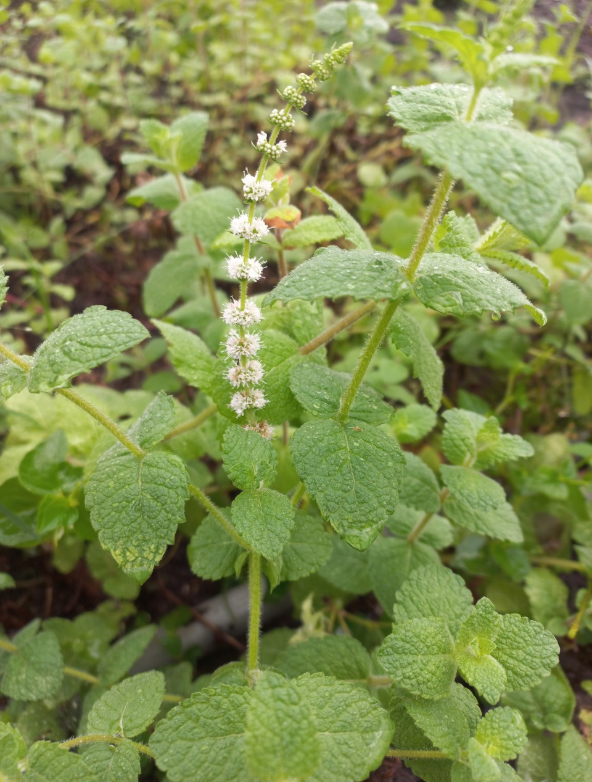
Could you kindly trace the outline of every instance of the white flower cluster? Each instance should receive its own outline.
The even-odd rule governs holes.
[[[273,144],[267,140],[267,133],[260,131],[257,136],[256,149],[271,160],[277,162],[281,154],[287,151],[287,141],[281,140],[275,144]]]
[[[237,330],[232,329],[227,336],[226,345],[226,351],[229,357],[239,361],[242,358],[250,358],[255,356],[259,351],[261,344],[261,339],[259,334],[255,333],[246,333],[240,334]]]
[[[237,325],[247,327],[252,325],[261,321],[261,311],[251,299],[246,301],[243,308],[240,301],[233,300],[226,305],[222,314],[222,319],[229,325]]]
[[[267,402],[261,390],[259,389],[244,389],[235,393],[232,398],[230,404],[231,407],[238,416],[242,416],[249,408],[261,409]]]
[[[261,259],[251,258],[245,259],[243,255],[235,254],[226,258],[226,265],[229,276],[240,281],[256,282],[261,278],[264,267]]]
[[[250,222],[248,213],[242,213],[238,216],[231,219],[230,229],[233,234],[245,240],[252,242],[258,242],[269,233],[269,229],[263,219],[259,218],[254,218]]]
[[[245,171],[245,175],[242,180],[243,184],[243,192],[244,200],[250,202],[265,201],[271,194],[273,187],[273,182],[263,179],[258,182],[256,176],[252,175]]]
[[[284,109],[279,110],[274,108],[269,115],[269,122],[273,125],[278,126],[283,131],[291,131],[295,125],[295,120],[291,115],[288,110]]]
[[[253,359],[246,361],[245,365],[237,364],[229,369],[227,373],[227,378],[233,387],[255,385],[260,383],[263,378],[264,373],[262,365],[259,361]]]

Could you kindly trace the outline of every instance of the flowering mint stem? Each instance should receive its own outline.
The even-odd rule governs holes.
[[[261,576],[261,556],[255,552],[249,553],[249,599],[250,611],[248,641],[248,669],[249,673],[257,672],[259,666],[259,642],[261,618],[262,587]]]

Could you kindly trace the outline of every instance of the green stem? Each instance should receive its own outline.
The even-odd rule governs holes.
[[[249,546],[232,525],[221,510],[207,497],[203,491],[193,484],[188,484],[188,488],[190,492],[200,503],[219,523],[238,545],[248,550]]]
[[[387,757],[415,759],[449,759],[448,755],[443,752],[435,750],[414,750],[392,749],[387,752]]]
[[[579,630],[582,619],[589,606],[592,599],[592,582],[590,582],[584,595],[578,612],[566,636],[571,640],[574,640]]]
[[[432,239],[440,219],[441,214],[454,184],[452,177],[448,172],[445,171],[440,174],[439,179],[430,204],[427,211],[415,245],[410,256],[407,267],[407,276],[413,282],[418,268]]]
[[[300,482],[296,488],[291,498],[291,502],[294,507],[297,507],[299,504],[306,491],[306,488],[303,482]]]
[[[342,397],[337,419],[341,422],[345,422],[348,417],[349,411],[354,401],[358,390],[363,380],[365,374],[374,355],[381,343],[384,337],[391,320],[399,304],[399,301],[391,301],[386,307],[376,325],[366,345],[359,358],[358,363],[352,377],[349,385]]]
[[[303,355],[309,354],[329,341],[335,336],[372,311],[376,306],[376,301],[369,301],[344,317],[305,345],[301,347],[299,352]]]
[[[193,418],[181,424],[170,431],[164,439],[166,441],[199,427],[207,420],[216,413],[218,409],[216,404],[212,404],[199,413]]]
[[[121,428],[104,413],[82,397],[70,389],[57,389],[56,392],[65,397],[71,401],[90,415],[102,425],[132,453],[138,458],[141,459],[145,456],[145,452],[127,436]]]
[[[140,753],[144,754],[153,759],[156,759],[149,747],[143,744],[121,737],[104,734],[91,734],[89,735],[81,736],[65,741],[59,743],[60,748],[67,750],[91,743],[105,743],[117,745],[124,743],[122,742],[130,741]]]
[[[586,573],[586,568],[582,563],[567,559],[543,556],[535,556],[530,558],[533,564],[546,565],[559,568],[559,569],[577,571]]]
[[[261,586],[261,558],[259,554],[252,551],[249,555],[249,596],[250,610],[248,640],[248,672],[253,673],[259,669],[259,646],[261,615],[262,587]]]
[[[418,539],[431,519],[435,514],[432,512],[425,514],[415,525],[406,538],[408,544],[414,544]],[[440,494],[440,502],[442,502],[446,499],[450,492],[448,488],[444,488]],[[472,465],[466,464],[467,467]]]

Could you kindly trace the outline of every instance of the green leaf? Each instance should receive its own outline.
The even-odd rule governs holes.
[[[141,733],[151,725],[159,711],[165,691],[164,675],[156,670],[133,676],[114,686],[100,697],[93,706],[88,716],[87,729],[89,733],[116,735],[131,738]]]
[[[109,360],[117,357],[123,351],[138,344],[150,335],[142,324],[132,318],[128,313],[115,310],[107,310],[105,306],[97,305],[86,309],[82,314],[73,316],[62,323],[41,345],[36,352],[33,365],[29,373],[28,389],[33,393],[50,392],[56,388],[68,387],[70,379],[80,374],[86,373]]]
[[[474,738],[470,738],[468,745],[467,756],[470,772],[466,769],[462,775],[453,774],[452,779],[456,782],[497,782],[502,780],[501,773],[500,764],[486,752],[485,747]]]
[[[590,779],[592,774],[592,751],[585,740],[578,732],[574,726],[570,724],[561,741],[559,769],[558,770],[557,782],[574,782],[577,780],[582,780]]]
[[[439,253],[425,255],[414,282],[414,289],[419,299],[425,306],[442,313],[462,317],[468,314],[477,315],[489,310],[495,319],[499,319],[503,311],[525,307],[539,325],[544,325],[546,321],[544,313],[535,307],[518,287],[505,278],[483,265],[473,264],[456,255]]]
[[[517,768],[519,775],[522,780],[526,779],[530,782],[556,782],[558,763],[558,748],[554,742],[550,742],[546,734],[541,733],[530,737],[528,743],[518,759]]]
[[[306,782],[357,782],[367,777],[371,771],[380,765],[389,746],[393,731],[393,727],[388,715],[371,695],[362,688],[321,674],[304,675],[293,681],[305,699],[312,712],[320,748],[320,756],[316,771],[306,778]]]
[[[3,269],[0,266],[0,308],[4,302],[8,289],[8,279],[5,274]]]
[[[443,509],[446,516],[456,525],[474,532],[497,539],[518,543],[522,542],[524,538],[519,520],[510,504],[506,502],[502,503],[493,510],[485,511],[475,509],[461,499],[454,497],[449,497],[445,500]]]
[[[244,550],[240,547],[212,516],[208,515],[201,523],[191,539],[187,552],[190,565],[193,572],[202,578],[210,580],[217,580],[234,574],[236,561]]]
[[[216,360],[201,338],[191,332],[177,326],[154,319],[153,322],[161,332],[169,346],[169,353],[175,370],[191,385],[202,390],[206,393],[210,393],[213,380],[212,376],[214,371]]]
[[[514,759],[523,749],[527,741],[527,733],[526,726],[520,712],[506,707],[489,710],[479,723],[476,730],[475,739],[482,744],[488,754],[496,759],[504,761]]]
[[[38,533],[44,536],[59,529],[60,530],[72,528],[77,520],[79,515],[78,508],[72,505],[71,500],[63,496],[46,495],[40,502],[37,513],[36,526]]]
[[[568,604],[569,590],[565,583],[554,573],[549,570],[538,568],[532,568],[525,580],[525,591],[529,599],[532,610],[532,617],[555,635],[562,636],[567,632],[567,621],[569,614]]]
[[[280,555],[281,561],[280,575],[282,581],[295,581],[310,575],[315,572],[326,563],[332,552],[331,536],[326,532],[321,520],[315,517],[297,511],[295,515],[295,523],[288,542]]]
[[[564,280],[559,289],[559,301],[561,306],[565,312],[566,317],[570,325],[586,325],[592,318],[592,286],[587,282],[583,283],[578,280]]]
[[[261,782],[282,782],[286,780],[304,780],[309,778],[319,764],[320,744],[311,709],[307,702],[306,693],[299,689],[296,682],[292,682],[273,672],[264,672],[258,681],[247,713],[245,747],[250,772]]]
[[[353,243],[356,248],[361,249],[371,249],[371,244],[363,229],[349,213],[334,199],[328,194],[316,187],[312,187],[305,190],[324,201],[336,217],[340,228],[346,239]]]
[[[335,534],[332,539],[333,546],[332,553],[326,563],[319,570],[319,575],[330,584],[345,592],[360,595],[372,592],[372,583],[369,568],[369,556],[371,549],[364,551],[359,551],[353,548]]]
[[[404,443],[415,443],[421,440],[435,427],[437,420],[434,410],[426,405],[416,404],[410,404],[397,410],[391,421],[392,428],[399,442]]]
[[[0,365],[0,392],[5,399],[9,399],[13,395],[20,393],[27,385],[27,373],[20,367],[7,360]]]
[[[157,766],[166,773],[170,782],[221,782],[225,780],[238,780],[252,782],[252,777],[248,770],[245,752],[245,737],[247,710],[253,693],[249,688],[233,685],[220,684],[215,687],[199,691],[170,711],[166,718],[159,722],[149,744],[156,757]]]
[[[365,425],[361,427],[330,420],[320,420],[307,423],[296,431],[291,441],[291,452],[295,469],[324,516],[347,542],[361,550],[370,545],[394,509],[397,501],[403,461],[402,454],[395,440],[373,427]],[[381,465],[378,471],[375,467],[376,463]]]
[[[270,485],[274,480],[277,473],[278,463],[278,456],[271,443],[255,431],[245,430],[242,426],[232,425],[225,432],[222,447],[224,469],[236,487],[242,490],[257,489],[264,483]]]
[[[269,489],[257,489],[244,491],[233,501],[231,509],[232,524],[253,550],[261,554],[268,559],[274,559],[279,556],[289,540],[291,531],[294,525],[294,516],[295,510],[288,498],[276,491]]]
[[[473,77],[475,82],[483,84],[487,76],[487,69],[484,44],[456,29],[417,22],[408,22],[400,26],[420,36],[453,48],[459,54],[459,59],[463,66]]]
[[[504,667],[507,677],[507,690],[528,690],[540,683],[557,664],[559,647],[553,635],[544,629],[539,623],[515,614],[507,614],[502,617],[502,628],[495,640],[495,648],[492,654]]]
[[[103,549],[99,541],[91,541],[86,553],[86,561],[93,577],[100,580],[106,594],[119,599],[128,600],[135,600],[140,591],[140,585],[132,578],[123,572],[109,552]]]
[[[400,502],[409,507],[429,513],[437,513],[440,508],[440,488],[434,473],[420,457],[408,452],[404,452],[405,464],[402,477],[400,493]]]
[[[460,218],[453,212],[448,212],[436,230],[434,238],[434,247],[437,252],[459,256],[467,261],[482,264],[482,259],[473,247],[474,240],[471,228],[476,228],[475,222],[467,223],[467,219],[472,221],[471,217]],[[476,229],[477,237],[480,234]]]
[[[99,779],[91,768],[86,764],[81,756],[64,750],[58,744],[45,741],[36,742],[30,749],[27,758],[28,769],[25,774],[25,782],[80,782],[99,782]]]
[[[332,418],[338,413],[342,395],[351,382],[351,375],[308,362],[294,366],[290,374],[290,386],[296,398],[305,410],[321,418]],[[350,418],[370,424],[388,423],[393,414],[393,408],[382,400],[379,394],[369,386],[361,384],[350,410]]]
[[[58,691],[63,679],[63,661],[58,640],[52,632],[44,631],[37,633],[39,622],[35,621],[14,637],[13,642],[17,647],[17,651],[9,655],[4,667],[0,659],[0,668],[3,668],[3,674],[0,684],[0,691],[5,695],[16,700],[29,701],[37,701],[52,696]]]
[[[394,623],[401,624],[413,619],[441,618],[447,625],[451,633],[455,635],[472,606],[472,594],[467,588],[463,579],[447,568],[440,565],[430,565],[417,568],[409,575],[396,595],[393,611]]]
[[[456,641],[456,657],[461,675],[470,684],[490,703],[494,704],[498,702],[506,687],[507,679],[504,667],[492,655],[503,619],[496,612],[492,603],[486,598],[482,598],[464,621],[459,630]]]
[[[306,357],[299,353],[299,345],[288,335],[275,329],[269,329],[264,332],[261,349],[258,356],[266,371],[265,380],[265,396],[268,401],[263,412],[265,419],[271,424],[280,424],[287,420],[294,419],[302,412],[302,408],[294,396],[290,388],[290,374],[292,369],[296,364],[308,361],[318,361],[316,357]],[[231,397],[227,390],[226,399]]]
[[[195,283],[202,277],[204,268],[209,262],[207,256],[199,256],[192,237],[182,237],[178,242],[177,248],[165,254],[162,260],[151,269],[144,283],[143,290],[143,300],[145,313],[151,316],[160,316],[171,308],[178,298],[186,298],[193,288]]]
[[[329,215],[319,215],[303,219],[294,229],[285,232],[282,239],[283,246],[289,249],[308,246],[308,245],[334,241],[342,236],[344,232],[337,219]]]
[[[437,553],[432,547],[421,542],[410,544],[405,539],[379,537],[370,550],[370,574],[372,589],[384,610],[391,615],[396,595],[404,582],[413,571],[424,566],[439,564],[439,558]]]
[[[432,750],[436,749],[433,743],[417,725],[405,707],[406,703],[414,698],[400,690],[391,701],[390,711],[395,727],[392,743],[393,749],[408,750]],[[426,759],[406,759],[405,764],[411,767],[416,775],[426,782],[450,782],[452,761],[439,758],[434,760]],[[459,685],[453,683],[450,696],[436,701],[425,701],[429,708],[431,704],[443,703],[449,705]],[[444,729],[438,725],[440,729],[436,735],[441,738]],[[435,706],[435,711],[439,708]],[[429,725],[426,718],[425,722]]]
[[[523,73],[529,69],[533,68],[552,67],[560,65],[560,61],[554,57],[532,53],[522,52],[505,52],[496,56],[490,64],[491,73],[496,77],[505,72]]]
[[[542,244],[553,231],[572,205],[576,189],[582,183],[583,175],[573,147],[557,141],[530,134],[523,130],[494,125],[453,122],[428,131],[407,136],[404,143],[414,149],[421,149],[429,163],[447,170],[456,179],[462,179],[494,213],[505,219],[538,244]]]
[[[535,687],[528,692],[520,691],[504,694],[503,703],[520,711],[524,717],[529,727],[537,731],[551,731],[556,733],[566,731],[571,724],[576,704],[575,696],[568,679],[558,665],[552,672],[550,676],[544,679]]]
[[[465,748],[470,738],[474,733],[481,718],[481,710],[477,700],[468,689],[457,683],[453,683],[449,695],[438,700],[430,700],[408,697],[403,700],[404,707],[417,726],[428,738],[433,745],[453,758],[458,758],[460,754]]]
[[[147,625],[129,633],[112,645],[100,659],[98,667],[98,673],[102,686],[110,686],[117,682],[125,676],[133,665],[139,660],[154,637],[156,629],[155,625]]]
[[[102,782],[137,782],[141,769],[139,752],[132,742],[127,740],[114,746],[107,744],[94,744],[85,749],[83,757],[84,761],[98,776]]]
[[[126,201],[133,206],[139,207],[148,202],[152,204],[158,209],[169,211],[174,210],[180,202],[180,196],[178,184],[173,174],[167,174],[151,180],[144,184],[131,190],[126,197]],[[190,181],[182,178],[184,184],[187,190]]]
[[[151,448],[163,440],[175,425],[175,419],[174,398],[161,391],[146,408],[138,420],[128,429],[127,434],[131,440],[143,449]]]
[[[25,455],[19,466],[19,479],[21,483],[28,491],[41,495],[51,494],[61,489],[63,480],[62,472],[66,465],[64,464],[68,451],[68,443],[64,431],[58,430],[47,439],[41,442]]]
[[[186,114],[173,122],[170,127],[171,134],[180,136],[174,145],[174,157],[180,171],[185,172],[195,167],[199,161],[207,131],[209,118],[206,112],[197,111]]]
[[[500,484],[475,470],[460,466],[441,465],[440,473],[445,486],[449,489],[452,497],[463,502],[475,510],[485,512],[495,510],[506,503],[505,491]]]
[[[464,120],[473,94],[473,88],[464,84],[434,84],[403,88],[392,87],[393,94],[387,103],[387,114],[395,120],[396,124],[410,132],[423,132],[446,123]],[[512,120],[512,100],[500,88],[482,89],[473,122],[488,122],[493,121],[505,124]]]
[[[446,422],[444,429],[442,444],[445,456],[452,464],[461,465],[469,459],[477,469],[486,469],[498,463],[511,461],[532,456],[534,451],[530,444],[517,435],[503,434],[497,418],[488,418],[467,410],[454,409],[445,411],[443,415]]]
[[[529,274],[542,283],[548,291],[550,287],[550,281],[544,271],[534,262],[517,253],[497,250],[491,250],[483,255],[488,259],[492,259],[501,263]]]
[[[446,548],[453,543],[454,537],[452,524],[444,516],[437,515],[430,518],[429,523],[424,524],[418,539],[421,543],[439,549]],[[400,537],[406,537],[425,519],[425,512],[413,509],[399,502],[392,517],[387,520],[387,527],[396,535]]]
[[[425,396],[432,408],[436,410],[440,407],[442,394],[444,367],[434,348],[425,335],[418,322],[405,311],[399,307],[391,323],[389,332],[395,345],[413,360],[414,376],[420,379]]]
[[[140,460],[120,447],[116,446],[105,453],[99,460],[95,471],[86,487],[86,505],[90,512],[92,525],[98,532],[101,543],[113,556],[123,570],[141,583],[145,581],[163,555],[167,545],[173,542],[177,524],[184,522],[184,505],[189,496],[187,488],[188,476],[184,463],[175,455],[162,452],[149,452]]]
[[[230,219],[241,209],[241,201],[233,191],[224,187],[214,187],[193,194],[188,201],[180,204],[174,211],[171,216],[175,228],[182,234],[199,237],[207,247],[228,227]]]
[[[301,264],[280,281],[273,291],[265,297],[264,303],[265,307],[276,301],[288,302],[297,299],[302,299],[312,301],[323,297],[334,299],[349,296],[356,300],[369,299],[399,300],[410,290],[410,285],[405,276],[402,261],[396,256],[367,249],[345,250],[336,247],[320,248],[311,259]]]
[[[19,764],[24,758],[27,752],[27,747],[23,738],[19,731],[7,723],[0,723],[0,779],[4,782],[21,782],[22,776]]]
[[[274,666],[290,677],[294,678],[306,673],[321,673],[354,683],[365,683],[371,673],[371,657],[359,641],[351,637],[326,635],[321,637],[314,637],[300,643],[292,644],[275,660]]]
[[[454,657],[454,643],[445,621],[439,617],[428,619],[414,619],[395,626],[378,651],[379,662],[398,685],[412,694],[429,699],[443,698],[449,695],[456,672],[456,663]]]

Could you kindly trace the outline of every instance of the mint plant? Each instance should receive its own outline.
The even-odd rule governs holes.
[[[166,173],[130,193],[130,200],[166,206],[184,238],[151,274],[144,291],[148,312],[167,344],[170,362],[197,397],[193,408],[165,393],[116,395],[71,381],[145,341],[149,330],[129,314],[95,306],[66,320],[28,357],[1,344],[0,388],[11,411],[32,422],[36,432],[8,445],[17,469],[3,481],[0,542],[17,548],[49,544],[65,568],[85,551],[88,565],[112,597],[129,601],[163,559],[188,511],[200,507],[187,552],[192,569],[199,578],[227,582],[246,577],[250,596],[246,656],[194,681],[191,666],[136,672],[157,628],[142,625],[118,638],[130,604],[109,601],[74,620],[34,620],[12,637],[0,636],[0,692],[11,701],[0,729],[0,778],[136,781],[149,761],[174,782],[325,780],[360,782],[387,757],[402,758],[424,781],[491,782],[532,778],[541,729],[563,734],[544,761],[560,782],[587,777],[592,766],[592,753],[571,725],[575,697],[558,664],[558,636],[588,632],[590,588],[579,596],[578,614],[570,624],[564,583],[541,565],[555,564],[543,556],[512,495],[544,483],[561,499],[570,467],[545,462],[537,443],[504,431],[496,415],[448,403],[442,415],[444,366],[424,326],[427,310],[458,319],[490,313],[494,320],[520,309],[540,327],[546,314],[500,270],[516,269],[545,285],[545,273],[519,250],[546,241],[570,207],[583,175],[573,147],[512,125],[512,102],[494,81],[515,63],[506,47],[528,3],[512,5],[485,39],[475,40],[458,30],[411,22],[406,29],[455,49],[473,84],[437,84],[395,88],[386,111],[406,133],[404,144],[442,170],[408,259],[375,249],[361,225],[329,193],[310,188],[332,213],[289,222],[289,180],[279,169],[296,113],[306,108],[306,98],[345,65],[352,44],[336,46],[279,92],[286,106],[270,111],[271,130],[255,135],[259,166],[242,174],[244,212],[233,189],[200,189],[188,175],[205,145],[207,116],[190,112],[169,126],[149,119],[140,128],[154,155],[127,155],[126,164],[156,167]],[[523,583],[533,618],[500,607],[491,594],[475,598],[464,580],[478,556]],[[428,405],[413,401],[395,409],[371,380],[372,365],[386,349],[408,358]],[[261,634],[263,590],[287,582],[302,618],[300,629]],[[216,323],[191,331],[170,309],[196,279],[203,287]],[[351,372],[329,363],[326,346],[361,324],[370,332]],[[446,210],[456,180],[461,180],[495,215],[483,232],[474,216]],[[590,573],[586,500],[574,478],[567,491],[579,495],[579,523],[573,524],[582,572]],[[348,610],[351,596],[373,592],[381,619],[368,619]],[[261,295],[269,252],[279,252],[280,281]],[[58,705],[76,702],[65,725],[55,715]],[[355,302],[339,317],[322,302]],[[200,459],[206,454],[217,465],[218,487]],[[57,416],[47,432],[34,416],[39,411]],[[340,26],[346,9],[337,2],[328,7]],[[284,252],[303,254],[289,274]],[[221,268],[231,299],[214,287]],[[410,449],[428,438],[443,451]],[[303,248],[342,239],[307,256]],[[7,279],[1,272],[0,299],[6,297]]]

